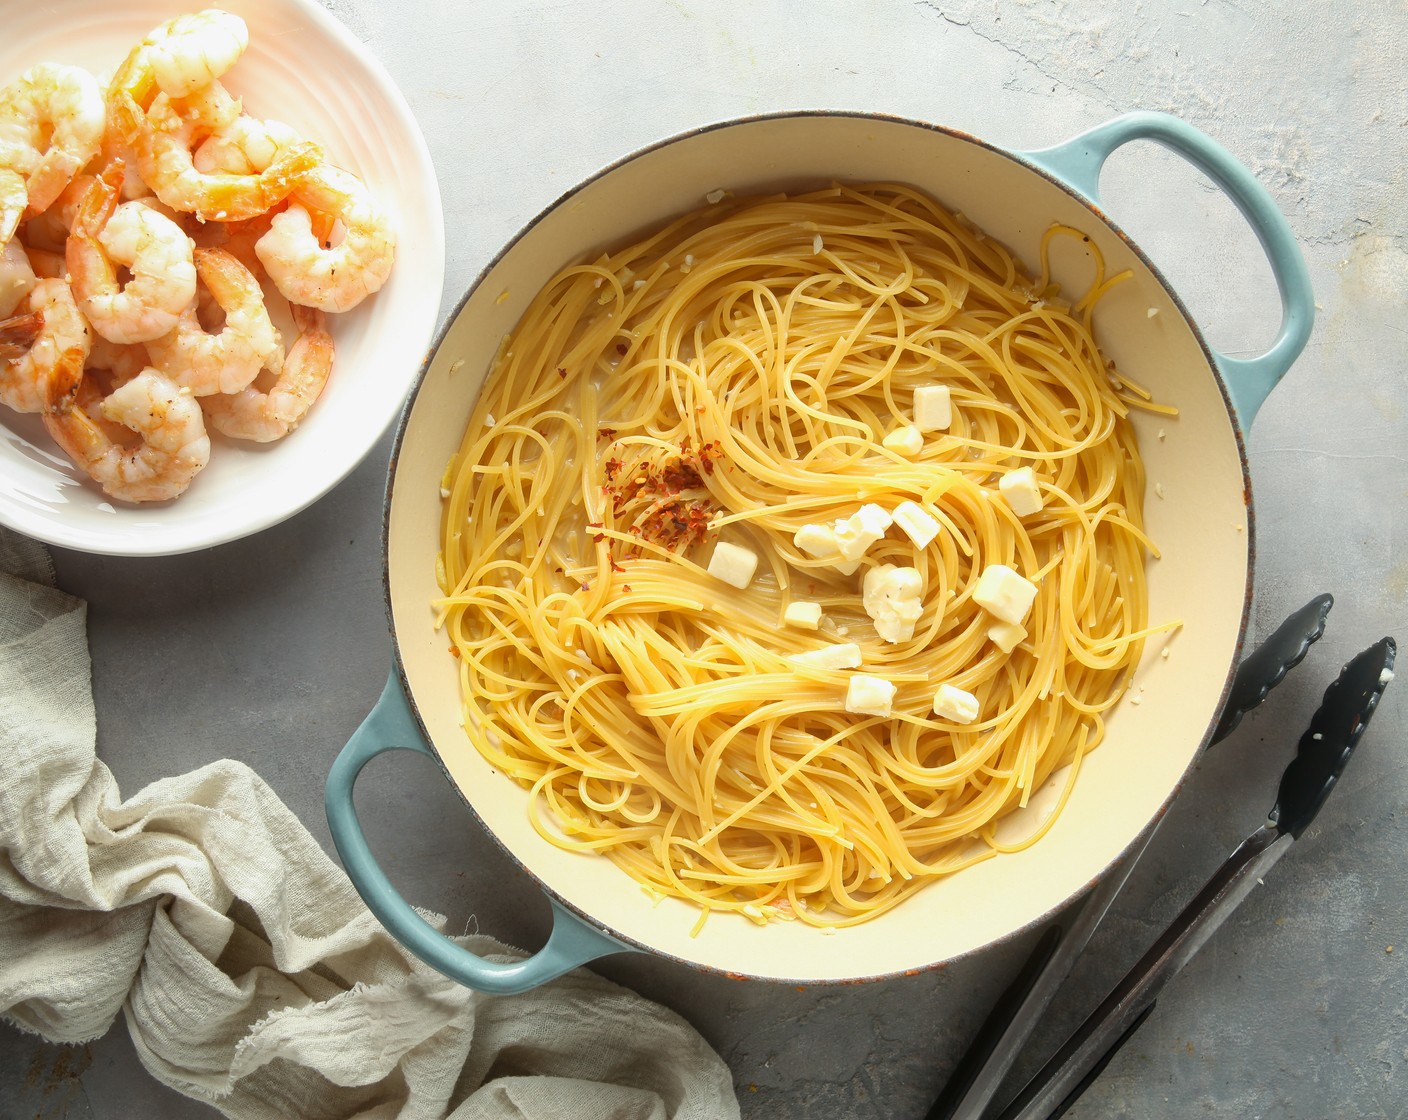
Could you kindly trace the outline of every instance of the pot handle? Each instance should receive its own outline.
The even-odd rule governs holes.
[[[1275,340],[1267,351],[1251,359],[1234,358],[1215,350],[1211,351],[1243,428],[1249,427],[1260,405],[1301,352],[1310,335],[1314,314],[1313,291],[1309,273],[1287,220],[1251,171],[1207,135],[1175,116],[1153,112],[1138,112],[1120,116],[1055,147],[1016,154],[1046,171],[1093,202],[1099,204],[1098,182],[1103,164],[1116,149],[1133,140],[1148,139],[1177,152],[1215,182],[1229,196],[1254,230],[1273,270],[1282,306],[1282,320]]]
[[[515,962],[490,962],[458,944],[426,922],[397,892],[369,849],[353,804],[353,787],[363,767],[375,756],[394,750],[409,750],[435,757],[422,736],[394,669],[378,701],[341,751],[330,770],[325,789],[325,807],[332,838],[348,876],[368,906],[394,938],[432,968],[465,986],[493,994],[514,994],[534,988],[596,958],[633,949],[583,921],[552,899],[553,927],[546,945],[536,954]]]

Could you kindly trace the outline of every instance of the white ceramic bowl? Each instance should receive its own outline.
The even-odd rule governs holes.
[[[162,555],[192,551],[249,535],[291,517],[330,490],[364,458],[396,417],[420,368],[435,331],[444,274],[443,220],[438,185],[429,153],[410,108],[382,66],[350,32],[313,0],[230,0],[222,6],[246,19],[250,47],[224,81],[252,116],[281,119],[324,146],[333,161],[362,177],[393,214],[398,234],[398,262],[385,288],[349,313],[328,317],[337,348],[333,373],[323,394],[294,433],[271,445],[256,445],[212,435],[212,459],[185,494],[170,503],[140,505],[113,502],[59,451],[37,417],[0,409],[0,522],[48,543],[90,552],[117,555]],[[205,5],[171,0],[138,0],[112,6],[88,0],[52,0],[41,5],[9,5],[0,37],[0,85],[40,60],[82,65],[104,79],[146,33],[173,16]]]

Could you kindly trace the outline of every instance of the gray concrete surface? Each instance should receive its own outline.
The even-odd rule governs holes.
[[[1013,148],[1046,146],[1132,107],[1171,110],[1213,135],[1252,168],[1289,217],[1314,274],[1320,314],[1310,347],[1258,416],[1250,444],[1258,525],[1256,629],[1263,633],[1318,591],[1336,595],[1329,631],[1294,678],[1199,767],[1023,1064],[1096,1000],[1273,802],[1275,780],[1328,679],[1353,652],[1386,633],[1408,638],[1408,418],[1404,417],[1408,296],[1408,10],[1400,0],[1351,4],[1149,0],[1120,4],[986,0],[787,3],[624,0],[616,3],[330,0],[329,6],[382,58],[411,101],[439,168],[449,235],[446,307],[511,232],[574,182],[635,147],[701,123],[762,110],[820,106],[875,110],[945,123]],[[1404,766],[1404,688],[1395,685],[1336,793],[1311,831],[1166,993],[1155,1014],[1070,1115],[1077,1117],[1399,1118],[1408,1115],[1408,774]],[[380,593],[380,504],[388,447],[385,440],[350,479],[305,514],[255,538],[187,557],[131,562],[58,552],[60,585],[89,599],[101,753],[126,790],[227,755],[255,766],[326,844],[320,790],[330,761],[379,693],[391,654]],[[685,1014],[729,1061],[748,1120],[919,1117],[1026,946],[1019,942],[929,975],[860,987],[800,990],[726,981],[643,956],[601,962],[600,971]],[[409,899],[513,943],[537,944],[548,912],[529,880],[481,833],[430,763],[383,756],[357,791],[371,843]],[[1173,158],[1146,147],[1117,154],[1106,174],[1108,207],[1158,261],[1218,346],[1253,354],[1275,329],[1275,298],[1254,242],[1226,201]],[[91,1046],[60,1051],[0,1026],[0,1120],[213,1116],[212,1110],[160,1088],[141,1070],[121,1025]]]

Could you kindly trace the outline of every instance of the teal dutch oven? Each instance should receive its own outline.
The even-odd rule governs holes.
[[[1121,116],[1053,148],[1011,152],[950,129],[869,114],[805,111],[716,124],[651,146],[615,163],[562,197],[527,226],[485,269],[445,326],[399,424],[385,502],[385,586],[395,657],[386,690],[330,770],[325,800],[334,841],[351,880],[390,933],[431,966],[474,989],[505,993],[526,990],[604,954],[645,951],[728,975],[808,984],[863,980],[927,970],[1015,936],[1084,893],[1146,836],[1177,791],[1218,719],[1243,643],[1249,612],[1255,531],[1245,437],[1258,408],[1306,344],[1314,315],[1310,279],[1287,222],[1254,176],[1208,136],[1174,117],[1147,112]],[[1149,478],[1163,496],[1146,502],[1145,525],[1163,553],[1148,569],[1150,618],[1182,622],[1169,658],[1151,641],[1139,670],[1141,704],[1121,703],[1109,718],[1106,741],[1086,759],[1068,804],[1038,843],[942,879],[868,923],[828,933],[798,922],[757,925],[734,915],[716,915],[695,934],[697,913],[681,900],[652,898],[606,858],[561,850],[544,840],[529,824],[527,793],[478,755],[462,728],[458,664],[432,624],[443,470],[456,450],[494,352],[532,298],[557,270],[700,204],[716,188],[743,194],[836,181],[902,181],[924,189],[1034,265],[1041,236],[1055,222],[1077,227],[1096,244],[1111,272],[1130,268],[1134,276],[1102,297],[1095,324],[1100,344],[1120,370],[1178,409],[1176,418],[1138,414],[1135,422]],[[430,754],[466,801],[465,829],[483,827],[539,882],[553,905],[554,926],[546,945],[517,962],[488,961],[433,929],[398,895],[370,852],[353,809],[353,784],[368,760],[393,749]],[[1153,141],[1181,155],[1229,196],[1261,241],[1279,291],[1283,318],[1271,347],[1254,358],[1233,357],[1212,348],[1154,265],[1102,210],[1100,171],[1114,150],[1135,141]],[[1090,282],[1090,261],[1078,248],[1053,258],[1054,275],[1068,291],[1081,291]],[[1052,808],[1040,799],[1002,825],[1011,832],[1033,829]]]

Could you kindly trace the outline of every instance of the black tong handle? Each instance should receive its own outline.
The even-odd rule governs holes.
[[[1156,997],[1246,897],[1312,821],[1342,773],[1393,674],[1397,645],[1386,637],[1351,660],[1327,690],[1279,784],[1277,803],[1268,821],[1237,848],[1146,953],[1001,1114],[1001,1120],[1052,1120],[1063,1115],[1149,1015]]]
[[[1046,1005],[1069,974],[1074,961],[1122,887],[1143,849],[1141,844],[1108,873],[1065,924],[1052,923],[1038,941],[1024,966],[995,1004],[924,1120],[978,1120],[984,1113]],[[1209,744],[1219,742],[1304,658],[1311,645],[1321,637],[1334,599],[1326,592],[1293,613],[1237,668],[1222,715],[1211,735]]]

